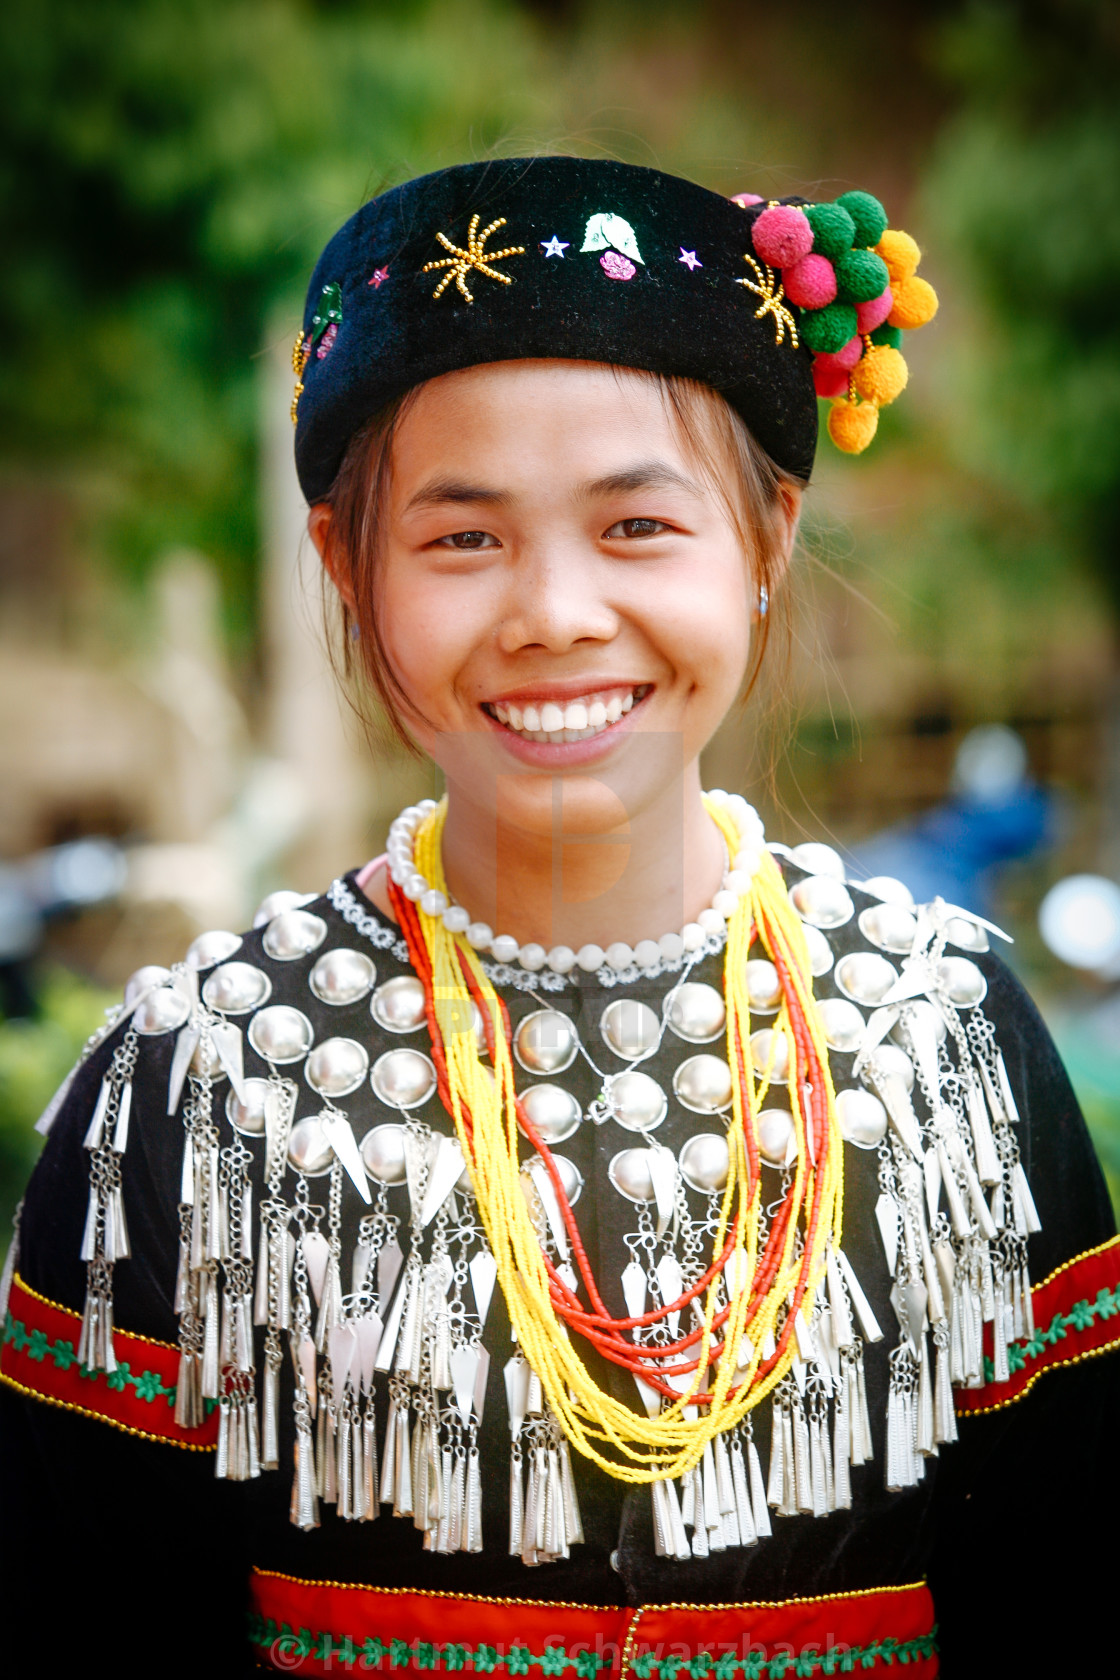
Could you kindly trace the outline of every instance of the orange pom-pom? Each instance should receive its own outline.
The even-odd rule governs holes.
[[[892,288],[897,284],[912,277],[918,266],[921,254],[918,246],[911,236],[900,230],[886,229],[875,249],[886,264]]]
[[[845,453],[857,454],[862,452],[874,438],[878,422],[878,409],[874,403],[868,402],[857,404],[845,400],[836,402],[832,405],[828,420],[828,432],[834,444]]]
[[[908,381],[908,368],[903,356],[894,347],[873,345],[866,352],[853,371],[852,382],[855,390],[864,401],[883,406],[891,403],[901,394]]]
[[[890,325],[906,330],[918,328],[929,322],[938,310],[938,298],[930,283],[918,276],[912,276],[896,285],[892,284],[893,304],[888,320]]]

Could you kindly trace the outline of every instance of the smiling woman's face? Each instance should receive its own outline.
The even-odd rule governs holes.
[[[388,514],[379,566],[376,610],[384,650],[406,699],[411,730],[445,773],[453,799],[500,806],[504,821],[540,834],[553,824],[557,777],[563,778],[565,826],[598,833],[650,807],[687,773],[737,694],[747,661],[758,590],[723,498],[697,467],[655,381],[599,365],[556,361],[517,361],[473,367],[426,383],[403,414],[394,438]]]

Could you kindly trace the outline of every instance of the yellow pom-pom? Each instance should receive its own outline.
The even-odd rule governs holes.
[[[899,351],[888,346],[872,346],[865,353],[852,373],[852,383],[857,394],[866,401],[882,406],[892,403],[901,393],[907,384],[908,376],[907,364]]]
[[[889,324],[901,329],[910,330],[921,327],[930,321],[937,312],[938,300],[936,293],[930,284],[920,276],[913,276],[892,287],[893,305],[888,318]]]
[[[886,229],[875,249],[887,266],[892,287],[910,278],[917,269],[921,254],[918,246],[911,236],[900,230]]]
[[[828,421],[828,432],[835,446],[845,453],[857,454],[862,452],[874,438],[878,422],[878,409],[873,402],[856,404],[842,398],[831,406]]]

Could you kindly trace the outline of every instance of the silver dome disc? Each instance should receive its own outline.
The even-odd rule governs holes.
[[[212,930],[198,935],[189,946],[185,958],[187,965],[197,970],[207,969],[228,959],[242,945],[242,936],[222,930]]]
[[[872,952],[854,951],[845,955],[837,962],[834,976],[838,989],[850,1000],[868,1007],[876,1007],[895,984],[898,977],[896,970],[884,957]]]
[[[768,1165],[779,1167],[796,1158],[794,1122],[790,1111],[777,1108],[767,1108],[758,1115],[758,1144],[761,1157]]]
[[[843,882],[831,876],[815,875],[804,879],[792,888],[790,897],[796,911],[803,920],[818,928],[829,929],[841,926],[851,918],[854,912],[853,900]]]
[[[576,1131],[582,1121],[582,1112],[576,1097],[558,1085],[543,1083],[526,1089],[520,1096],[521,1106],[540,1138],[550,1147],[567,1139]]]
[[[746,962],[746,985],[750,1010],[752,1014],[764,1015],[776,1012],[781,1004],[782,992],[777,970],[768,959],[756,958]]]
[[[233,1088],[228,1092],[225,1107],[226,1114],[232,1126],[239,1132],[248,1136],[262,1136],[266,1130],[266,1104],[270,1082],[264,1078],[254,1077],[244,1081],[245,1101],[241,1100]]]
[[[859,914],[858,925],[864,937],[872,944],[883,950],[896,954],[910,954],[918,923],[913,912],[901,905],[881,902],[865,907]]]
[[[184,1025],[191,1013],[191,1003],[185,993],[173,985],[164,985],[153,991],[138,1005],[131,1018],[132,1024],[138,1033],[145,1035],[157,1035],[176,1030]]]
[[[865,1027],[864,1018],[854,1003],[844,998],[820,999],[817,1008],[827,1044],[830,1049],[844,1053],[852,1053],[857,1050],[862,1040]]]
[[[372,988],[376,977],[375,964],[364,952],[346,948],[337,948],[325,953],[317,959],[309,976],[309,988],[321,1002],[334,1006],[344,1006],[363,999]]]
[[[987,952],[991,946],[985,929],[971,920],[963,917],[952,917],[945,925],[945,935],[947,942],[964,949],[979,953]]]
[[[425,994],[421,981],[413,976],[399,976],[386,981],[375,990],[370,1002],[370,1011],[374,1020],[387,1031],[399,1034],[412,1033],[425,1023]]]
[[[370,1076],[373,1091],[383,1103],[395,1108],[411,1108],[421,1106],[428,1101],[436,1089],[437,1082],[435,1066],[428,1056],[417,1050],[401,1048],[387,1051],[374,1063]]]
[[[726,1010],[723,996],[713,987],[703,982],[687,981],[675,987],[666,998],[668,1026],[677,1037],[689,1043],[710,1043],[723,1033],[726,1023]]]
[[[271,921],[279,914],[285,911],[301,907],[314,901],[316,894],[301,893],[290,889],[281,889],[268,894],[258,907],[253,920],[253,928],[257,929]]]
[[[607,1098],[612,1118],[626,1130],[646,1132],[657,1128],[665,1118],[668,1107],[666,1094],[653,1078],[639,1069],[614,1076],[608,1081]]]
[[[342,1097],[354,1091],[363,1083],[369,1068],[368,1052],[358,1041],[344,1037],[335,1037],[319,1042],[309,1055],[303,1072],[308,1085],[320,1095],[331,1098]]]
[[[987,991],[987,982],[980,968],[968,958],[948,957],[939,961],[937,970],[939,990],[959,1009],[975,1007],[984,999]]]
[[[725,1188],[729,1169],[729,1146],[725,1135],[703,1133],[692,1136],[680,1150],[679,1163],[682,1176],[689,1186],[702,1194],[713,1194]]]
[[[604,1041],[613,1052],[621,1058],[633,1061],[655,1049],[660,1035],[660,1023],[654,1011],[646,1004],[634,999],[622,998],[613,1001],[604,1009],[600,1022],[600,1031]]]
[[[915,1078],[915,1068],[910,1056],[896,1044],[884,1043],[876,1047],[867,1059],[862,1076],[866,1083],[869,1075],[896,1079],[908,1093],[913,1089]]]
[[[518,1024],[513,1041],[514,1053],[521,1066],[529,1073],[540,1075],[553,1075],[570,1067],[578,1052],[578,1039],[574,1026],[568,1017],[553,1009],[542,1009],[529,1014]]]
[[[829,877],[843,881],[846,873],[844,862],[839,853],[832,847],[820,842],[804,842],[793,847],[790,853],[791,860],[801,869],[812,875]]]
[[[833,966],[834,954],[827,938],[821,930],[806,921],[803,925],[803,932],[805,937],[810,959],[811,972],[814,977],[818,978],[829,972]]]
[[[239,1015],[259,1008],[271,994],[271,981],[264,971],[252,964],[237,961],[224,963],[212,972],[203,983],[202,998],[208,1007],[222,1014]]]
[[[314,1035],[310,1020],[300,1011],[288,1005],[271,1005],[259,1011],[250,1022],[247,1036],[252,1047],[265,1061],[282,1065],[300,1060],[308,1053],[314,1041]]]
[[[359,1150],[367,1174],[375,1181],[389,1186],[403,1184],[407,1178],[406,1149],[406,1131],[402,1125],[390,1122],[375,1126],[362,1139]]]
[[[578,1201],[583,1187],[583,1177],[576,1165],[568,1158],[561,1155],[552,1154],[552,1160],[556,1167],[564,1193],[570,1207],[574,1207]],[[526,1163],[520,1171],[527,1195],[535,1195],[534,1181],[536,1174],[530,1171],[531,1163]],[[547,1170],[543,1176],[548,1179]]]
[[[321,1176],[329,1170],[334,1159],[334,1154],[317,1117],[309,1117],[298,1122],[291,1130],[288,1145],[288,1159],[291,1166],[297,1171],[309,1177]]]
[[[633,1147],[621,1151],[614,1156],[608,1165],[608,1175],[613,1186],[625,1198],[637,1204],[652,1202],[655,1198],[655,1190],[648,1149]]]
[[[327,934],[327,926],[324,920],[304,909],[284,910],[267,925],[262,941],[265,952],[276,960],[291,961],[307,955],[323,943]]]
[[[689,1058],[678,1066],[673,1077],[673,1089],[678,1101],[692,1112],[707,1114],[722,1112],[732,1103],[732,1077],[730,1067],[724,1058],[705,1052]]]
[[[945,1041],[947,1026],[939,1010],[926,999],[916,999],[908,1002],[904,1007],[904,1013],[898,1022],[892,1027],[889,1035],[892,1041],[906,1049],[911,1049],[910,1020],[932,1032],[938,1044]]]
[[[123,1001],[126,1008],[132,1005],[136,998],[145,992],[170,981],[172,977],[170,969],[157,965],[145,965],[134,972],[127,981],[124,988]]]
[[[887,1111],[878,1097],[868,1090],[853,1087],[840,1090],[836,1096],[836,1110],[841,1131],[846,1141],[862,1149],[874,1149],[886,1134],[888,1122]]]
[[[766,1027],[752,1034],[750,1040],[750,1050],[752,1066],[757,1077],[761,1078],[767,1076],[767,1066],[773,1055],[773,1063],[768,1076],[771,1084],[781,1084],[787,1082],[789,1067],[788,1042],[784,1033]]]
[[[863,891],[884,902],[900,905],[907,908],[914,908],[915,901],[912,893],[906,885],[896,878],[887,876],[877,876],[858,884]]]

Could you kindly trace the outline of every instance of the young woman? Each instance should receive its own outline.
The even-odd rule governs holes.
[[[914,248],[865,193],[819,207],[731,201],[649,170],[559,157],[465,166],[407,184],[363,208],[326,247],[296,348],[296,452],[315,544],[338,593],[350,648],[398,726],[443,772],[447,796],[401,813],[382,857],[312,898],[273,894],[248,934],[203,934],[175,970],[142,969],[44,1121],[51,1133],[26,1198],[5,1334],[7,1523],[21,1538],[8,1624],[37,1660],[64,1639],[160,1671],[397,1669],[624,1676],[815,1674],[906,1664],[922,1675],[1027,1668],[1028,1627],[1083,1641],[1102,1599],[1092,1520],[1117,1490],[1104,1435],[1120,1337],[1120,1266],[1106,1194],[1070,1090],[1037,1014],[989,947],[998,930],[942,900],[917,908],[900,882],[852,883],[830,846],[769,844],[745,799],[701,790],[699,755],[755,668],[788,566],[816,441],[816,392],[836,397],[829,430],[842,447],[862,447],[905,378],[897,330],[933,312]]]

